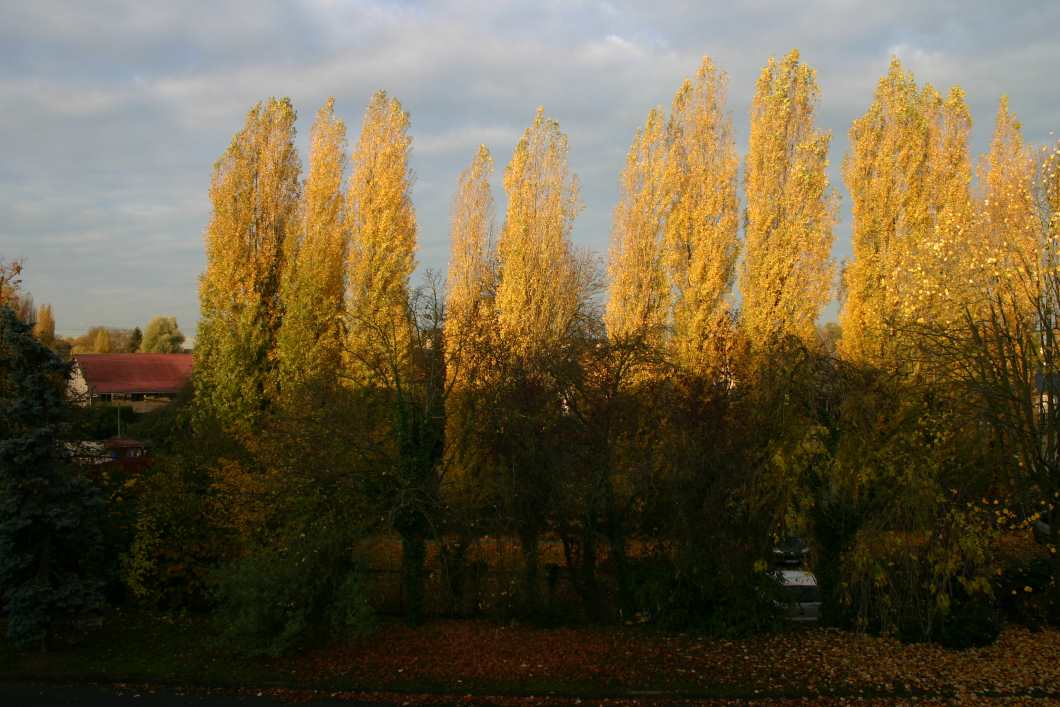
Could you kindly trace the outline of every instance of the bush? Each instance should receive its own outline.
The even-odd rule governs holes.
[[[214,596],[217,602],[216,618],[221,628],[222,641],[244,653],[277,656],[316,637],[337,638],[359,634],[371,628],[373,616],[361,576],[353,562],[350,547],[308,537],[305,541],[285,552],[272,549],[263,550],[229,564],[214,574]]]
[[[121,577],[133,597],[144,604],[168,609],[205,608],[208,604],[208,577],[226,554],[227,539],[211,520],[208,513],[208,478],[180,457],[158,457],[141,479],[135,480],[136,510],[131,543],[121,558]]]
[[[1033,558],[1028,561],[1006,565],[996,583],[996,592],[1000,609],[1007,620],[1027,627],[1032,630],[1037,630],[1053,622],[1056,615],[1053,569],[1050,561],[1043,558]]]
[[[962,593],[953,598],[949,613],[944,617],[936,639],[943,647],[961,650],[974,647],[989,645],[996,641],[1000,633],[1001,624],[998,610],[991,598],[983,595],[968,596]]]
[[[32,493],[15,493],[0,487],[0,602],[8,613],[8,635],[19,647],[44,646],[56,627],[103,609],[103,600],[101,572],[102,534],[100,530],[101,501],[95,488],[88,482],[75,476],[64,477],[57,474]]]
[[[631,570],[638,613],[666,629],[703,631],[715,636],[740,637],[778,629],[782,623],[785,598],[782,589],[773,576],[766,572],[735,573],[730,569],[705,561],[682,566],[669,558],[657,556],[633,563]]]

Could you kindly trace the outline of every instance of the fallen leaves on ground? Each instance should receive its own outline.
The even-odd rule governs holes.
[[[277,662],[274,667],[299,683],[342,683],[382,690],[422,687],[480,694],[484,691],[641,696],[651,702],[652,693],[755,697],[894,696],[943,698],[1060,696],[1060,632],[1007,628],[993,646],[953,652],[932,644],[906,645],[895,640],[821,628],[798,630],[741,640],[718,640],[687,634],[664,634],[636,628],[573,628],[543,629],[467,620],[445,620],[412,629],[400,624],[386,624],[371,636],[345,645],[329,647]]]

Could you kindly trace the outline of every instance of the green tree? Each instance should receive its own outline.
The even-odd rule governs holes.
[[[213,213],[205,234],[207,267],[200,281],[200,319],[196,345],[195,391],[201,413],[214,415],[224,427],[247,432],[269,406],[275,382],[275,353],[277,332],[281,322],[280,289],[286,243],[299,226],[300,164],[294,141],[296,113],[289,99],[272,99],[256,105],[248,112],[244,126],[234,137],[229,147],[214,166],[210,191]]]
[[[143,336],[140,351],[147,353],[180,353],[185,338],[180,330],[175,317],[157,316],[150,321]]]
[[[69,421],[65,390],[71,367],[31,335],[31,328],[7,306],[0,306],[0,599],[8,618],[8,636],[18,645],[44,647],[54,628],[63,621],[102,607],[102,583],[95,574],[103,543],[98,514],[101,504],[98,492],[84,477],[75,473],[60,441]]]
[[[135,353],[139,351],[142,345],[143,339],[143,333],[139,327],[135,327],[130,334],[127,345],[125,349],[127,353]]]

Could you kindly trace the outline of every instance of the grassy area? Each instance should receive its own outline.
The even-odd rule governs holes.
[[[7,642],[0,640],[0,680],[37,679],[81,681],[102,681],[119,680],[174,683],[229,684],[253,684],[274,679],[270,668],[259,661],[227,654],[216,646],[208,623],[200,618],[179,618],[139,612],[114,612],[107,616],[101,629],[90,632],[82,640],[66,645],[61,642],[46,652],[18,652]]]
[[[1007,628],[996,645],[962,652],[948,651],[933,645],[903,645],[894,640],[815,628],[735,641],[713,640],[687,634],[667,634],[639,627],[595,627],[544,629],[482,621],[435,621],[414,630],[396,622],[384,622],[373,635],[279,659],[253,659],[231,656],[215,644],[209,625],[199,618],[179,619],[140,613],[116,613],[109,617],[103,628],[75,646],[46,653],[19,653],[0,643],[0,681],[132,682],[280,688],[332,692],[355,691],[448,692],[483,695],[548,694],[590,697],[651,695],[737,697],[933,697],[964,701],[975,696],[1014,699],[1047,696],[1060,699],[1060,632],[1031,633],[1019,628]]]

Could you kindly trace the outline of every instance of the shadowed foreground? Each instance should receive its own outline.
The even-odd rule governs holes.
[[[0,653],[0,695],[7,704],[94,704],[112,704],[111,694],[140,694],[136,704],[228,704],[214,694],[254,698],[255,705],[277,700],[326,704],[331,700],[377,703],[405,702],[431,704],[465,702],[500,704],[644,701],[651,703],[680,701],[718,703],[774,698],[806,703],[847,699],[911,699],[921,702],[967,702],[975,698],[1019,702],[1034,698],[1060,702],[1060,632],[1007,628],[995,645],[956,653],[931,644],[905,645],[896,641],[826,629],[798,630],[743,640],[713,640],[685,634],[664,634],[635,627],[543,629],[478,621],[435,621],[414,630],[397,623],[384,623],[370,637],[277,659],[240,659],[218,652],[205,623],[138,616],[109,627],[77,648],[39,654]],[[113,687],[62,687],[90,683]]]

